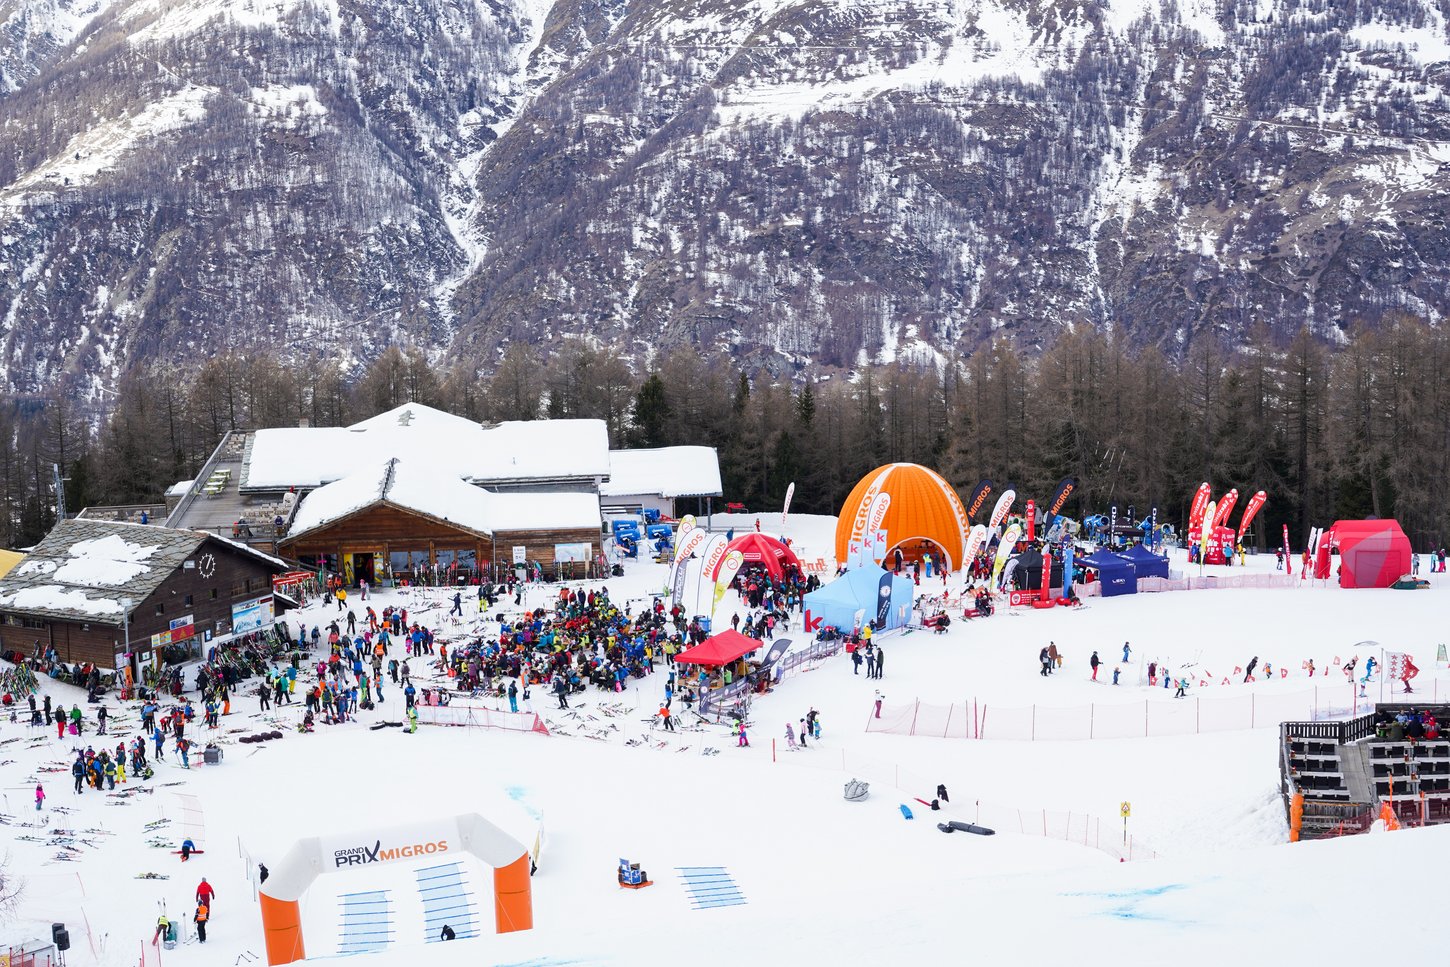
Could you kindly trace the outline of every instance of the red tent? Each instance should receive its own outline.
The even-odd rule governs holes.
[[[740,551],[744,559],[742,569],[751,565],[762,565],[771,577],[777,580],[782,580],[784,565],[792,565],[799,569],[799,561],[789,546],[775,537],[757,532],[752,532],[736,538],[727,545],[727,551],[734,550]],[[719,564],[711,578],[718,578]]]
[[[1327,532],[1325,542],[1338,548],[1340,556],[1340,586],[1344,588],[1389,588],[1399,577],[1411,571],[1411,545],[1397,521],[1391,519],[1338,521]]]
[[[709,638],[701,644],[676,655],[676,663],[712,666],[720,666],[732,663],[745,655],[762,647],[762,643],[733,630],[726,630]]]

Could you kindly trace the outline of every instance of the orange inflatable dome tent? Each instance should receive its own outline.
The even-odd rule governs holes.
[[[954,488],[936,472],[917,464],[897,463],[880,467],[865,476],[853,489],[841,509],[836,530],[836,557],[838,562],[846,562],[851,539],[866,536],[869,507],[880,492],[889,494],[890,502],[881,525],[887,536],[888,547],[882,565],[889,567],[896,548],[900,548],[904,559],[915,560],[926,550],[950,572],[961,564],[970,527],[964,506]]]

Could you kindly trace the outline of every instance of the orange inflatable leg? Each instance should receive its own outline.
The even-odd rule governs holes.
[[[533,925],[531,892],[530,859],[526,853],[515,861],[494,871],[496,929],[498,933],[512,932],[531,929]]]
[[[268,960],[269,965],[287,964],[304,959],[305,955],[300,918],[300,906],[298,901],[285,901],[259,894]]]

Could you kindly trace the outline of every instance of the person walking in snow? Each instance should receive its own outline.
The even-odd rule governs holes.
[[[1254,656],[1248,664],[1245,671],[1246,671],[1244,682],[1246,683],[1254,680],[1253,675],[1255,669],[1258,663],[1258,656]]]
[[[453,597],[452,606],[447,616],[457,615],[462,618],[461,592],[456,592]]]
[[[878,689],[875,694],[874,709],[875,718],[880,719],[884,697]]]
[[[876,676],[876,655],[874,646],[870,644],[865,645],[866,655],[867,677],[873,680]]]
[[[1115,666],[1112,675],[1112,685],[1116,686],[1119,684],[1120,670],[1119,666]]]
[[[36,811],[42,811],[46,795],[41,784],[37,784],[35,792],[35,797]]]
[[[1093,652],[1090,659],[1091,675],[1091,681],[1097,681],[1098,670],[1101,662],[1096,651]]]
[[[799,733],[800,745],[802,749],[807,748],[808,744],[807,738],[808,734],[808,730],[804,718],[799,721]]]
[[[1129,663],[1130,659],[1131,649],[1129,643],[1125,641],[1122,654],[1122,662],[1125,664]]]
[[[1047,677],[1049,673],[1050,660],[1047,648],[1044,645],[1039,654],[1039,661],[1041,666],[1040,675],[1043,677]]]
[[[884,673],[884,649],[879,645],[875,645],[875,656],[876,668],[874,678],[881,679]]]
[[[794,730],[792,724],[788,722],[785,727],[785,736],[789,751],[796,751],[797,747]]]

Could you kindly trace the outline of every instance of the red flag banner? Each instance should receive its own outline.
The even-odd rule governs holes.
[[[1198,489],[1193,500],[1188,521],[1188,529],[1191,530],[1202,525],[1204,515],[1211,497],[1211,485],[1205,481]]]
[[[1235,505],[1239,495],[1238,489],[1232,489],[1219,501],[1213,524],[1214,528],[1225,525],[1232,509]]]
[[[1252,521],[1267,500],[1266,491],[1260,490],[1251,497],[1245,509],[1237,531],[1237,539],[1241,540]]]

